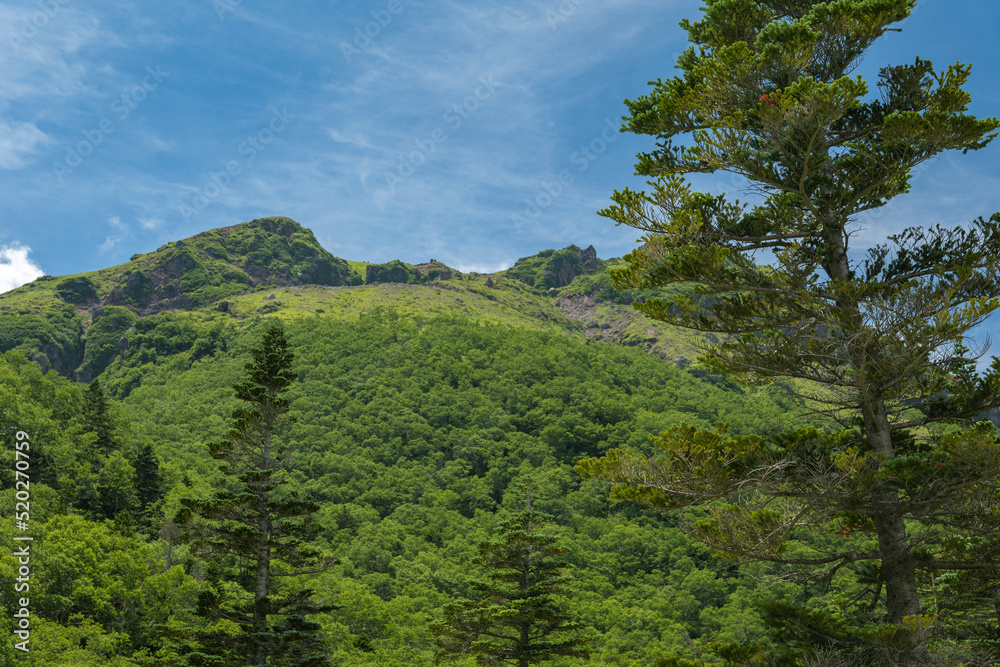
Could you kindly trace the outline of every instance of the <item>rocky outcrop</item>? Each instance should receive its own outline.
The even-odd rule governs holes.
[[[154,252],[135,256],[129,264],[102,272],[106,274],[115,271],[117,283],[99,301],[104,305],[126,307],[143,316],[166,310],[199,306],[264,285],[287,286],[310,284],[337,286],[360,284],[360,280],[345,261],[335,257],[322,248],[312,233],[291,219],[278,217],[259,219],[237,225],[211,230],[161,247]],[[74,278],[60,290],[79,304],[89,303],[86,283]]]
[[[578,251],[578,261],[583,274],[596,273],[599,269],[599,265],[596,250],[592,244],[585,249]]]
[[[366,268],[365,284],[386,283],[410,283],[417,282],[417,272],[415,268],[409,266],[398,260],[394,260],[383,264],[370,264]]]
[[[388,283],[415,284],[448,279],[460,273],[440,262],[432,259],[428,262],[415,265],[407,264],[399,260],[394,260],[381,264],[371,264],[366,267],[365,284]]]
[[[504,272],[506,276],[517,279],[537,289],[546,290],[568,286],[578,276],[599,271],[600,265],[595,248],[591,245],[582,250],[573,244],[559,251],[547,250],[532,256],[519,259],[515,265]]]
[[[430,262],[416,265],[417,275],[419,282],[425,282],[439,280],[445,280],[452,277],[455,272],[449,267],[432,259]]]

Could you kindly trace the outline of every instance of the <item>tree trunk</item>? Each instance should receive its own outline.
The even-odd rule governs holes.
[[[901,515],[898,488],[891,484],[884,484],[872,493],[873,521],[877,536],[881,566],[880,571],[886,594],[887,621],[895,625],[900,625],[905,617],[922,614],[915,573],[916,569],[907,538],[905,521]],[[867,442],[873,452],[887,457],[893,454],[889,425],[883,400],[877,399],[870,402],[864,415]],[[914,637],[909,650],[904,654],[908,665],[924,665],[930,659],[922,638]]]
[[[267,598],[269,583],[269,571],[270,559],[269,548],[263,546],[259,552],[255,582],[255,591],[253,621],[253,630],[255,634],[267,632]],[[256,646],[253,665],[265,665],[268,653],[267,645],[258,641]]]
[[[268,503],[269,495],[266,488],[258,490],[258,503],[257,512],[259,529],[253,617],[253,630],[255,635],[267,632],[267,599],[269,587],[270,551],[269,542],[271,528]],[[271,466],[271,423],[268,419],[264,434],[263,470],[269,471]],[[257,641],[253,665],[262,666],[266,664],[269,648],[267,644]]]
[[[529,658],[523,653],[529,648],[530,638],[530,624],[524,623],[521,627],[520,646],[522,651],[518,658],[518,667],[529,667]]]
[[[874,511],[873,518],[878,538],[882,573],[886,589],[888,621],[898,625],[905,616],[920,614],[921,610],[915,575],[915,564],[911,557],[904,519],[899,514],[900,507],[898,490],[894,485],[886,484],[874,492],[872,496]],[[867,442],[873,453],[887,457],[893,455],[889,426],[882,400],[872,401],[870,415],[865,414]]]
[[[882,484],[871,496],[873,512],[872,519],[878,539],[881,577],[886,593],[887,622],[899,626],[906,616],[917,615],[922,611],[917,587],[915,562],[911,556],[904,518],[900,514],[899,490],[894,484]],[[844,316],[844,329],[849,334],[861,334],[855,347],[849,344],[849,353],[858,379],[859,407],[863,418],[866,442],[873,453],[882,457],[891,457],[894,451],[891,439],[891,430],[884,401],[877,386],[871,384],[865,371],[871,354],[877,354],[878,350],[869,349],[863,318],[853,297],[848,294],[838,294],[837,307]],[[849,281],[851,276],[843,225],[832,212],[828,216],[824,237],[829,253],[826,269],[830,277],[836,281]],[[905,656],[907,665],[922,665],[927,663],[929,655],[921,639],[915,637]]]

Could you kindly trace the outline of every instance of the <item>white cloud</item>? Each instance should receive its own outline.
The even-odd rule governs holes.
[[[140,217],[138,221],[142,228],[146,230],[152,231],[159,227],[163,223],[163,219],[155,218]]]
[[[27,256],[31,251],[29,247],[16,245],[5,245],[0,247],[0,292],[6,292],[30,282],[43,275],[42,269],[32,262]]]
[[[0,169],[10,170],[21,168],[29,162],[28,157],[34,152],[37,145],[46,143],[51,139],[32,123],[17,122],[9,123],[0,120]]]
[[[490,274],[508,269],[512,267],[513,263],[509,261],[490,264],[459,264],[454,268],[463,273],[471,273]]]

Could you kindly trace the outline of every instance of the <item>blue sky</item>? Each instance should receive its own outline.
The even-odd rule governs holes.
[[[649,79],[672,76],[675,57],[687,45],[678,20],[697,16],[698,0],[546,0],[472,1],[391,0],[264,2],[257,0],[174,0],[165,4],[127,0],[0,2],[0,207],[0,291],[42,274],[61,275],[102,268],[202,231],[269,215],[286,215],[309,227],[328,251],[350,260],[422,262],[432,257],[462,270],[495,271],[541,249],[593,244],[602,258],[620,256],[635,246],[636,233],[595,215],[615,188],[642,185],[633,174],[634,154],[651,146],[650,138],[616,133],[626,99],[646,93]],[[956,61],[973,62],[972,111],[981,116],[1000,115],[1000,59],[995,37],[1000,27],[1000,3],[984,0],[927,0],[903,25],[903,32],[889,34],[871,51],[860,71],[872,80],[879,66],[929,58],[940,68]],[[898,199],[857,236],[859,247],[911,224],[958,224],[1000,209],[1000,142],[976,154],[948,154],[921,169],[911,195]],[[740,180],[724,175],[700,182],[711,191],[741,192]]]

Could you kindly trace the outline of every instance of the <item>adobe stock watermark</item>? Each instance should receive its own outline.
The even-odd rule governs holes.
[[[243,0],[213,0],[213,6],[220,20],[224,20],[226,13],[232,13],[243,4]]]
[[[560,24],[568,20],[586,0],[560,0],[556,5],[554,9],[547,10],[545,16],[551,30],[556,30]]]
[[[25,20],[18,31],[9,33],[8,39],[11,46],[15,51],[36,37],[38,33],[48,25],[50,20],[56,17],[64,6],[69,4],[69,0],[39,0],[35,3],[41,10],[33,13],[30,18]]]
[[[190,222],[191,218],[206,207],[226,190],[234,177],[239,175],[253,163],[259,153],[263,152],[290,123],[296,117],[287,113],[287,107],[280,110],[271,107],[272,115],[267,124],[255,133],[249,135],[238,144],[236,152],[243,159],[232,159],[226,162],[223,168],[217,172],[211,172],[207,181],[192,197],[190,205],[183,203],[178,206],[178,210],[185,222]]]
[[[68,148],[63,161],[55,161],[52,165],[53,171],[59,183],[77,167],[101,145],[105,139],[118,128],[111,116],[100,119],[95,128],[80,130],[84,138]],[[148,96],[152,92],[156,90],[165,78],[169,77],[169,73],[164,72],[158,64],[154,67],[146,67],[146,74],[141,83],[126,90],[110,106],[110,110],[120,122],[124,122],[131,114]]]
[[[390,25],[394,17],[402,12],[404,8],[402,0],[389,0],[382,8],[371,11],[372,20],[355,27],[354,36],[351,43],[342,40],[338,45],[347,62],[350,63],[353,56],[360,54],[374,43],[375,38],[382,34],[382,31]]]
[[[17,575],[13,591],[25,597],[13,598],[16,611],[13,614],[15,625],[14,635],[21,641],[14,643],[15,649],[26,653],[30,651],[29,646],[31,630],[30,594],[31,571],[30,562],[32,537],[25,535],[14,535],[13,540],[18,543],[12,553],[17,565]],[[17,531],[28,532],[30,524],[30,446],[28,434],[23,431],[17,431],[15,435],[15,463],[14,467],[15,481],[15,527]]]
[[[564,169],[550,180],[542,180],[540,188],[535,195],[524,199],[525,207],[521,213],[511,213],[511,220],[516,230],[519,231],[539,218],[544,210],[552,206],[565,190],[575,182],[574,174],[570,169]],[[576,167],[576,173],[583,173],[607,150],[609,145],[617,140],[620,123],[606,118],[604,129],[587,144],[581,146],[568,157],[568,162]]]
[[[440,145],[446,142],[449,137],[448,131],[438,126],[425,137],[415,139],[413,143],[415,148],[409,152],[398,156],[398,165],[395,171],[384,171],[383,176],[391,194],[394,194],[397,186],[405,182],[418,168],[424,164]],[[465,121],[475,113],[485,101],[492,97],[500,84],[492,79],[492,75],[478,77],[478,85],[473,92],[459,103],[454,104],[443,113],[442,119],[453,132],[459,129]]]

